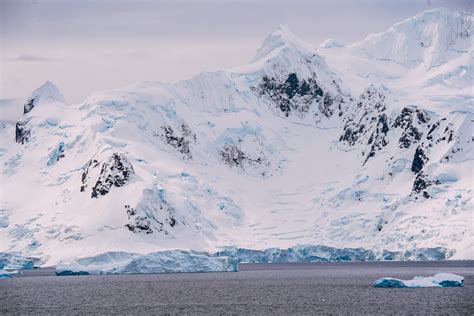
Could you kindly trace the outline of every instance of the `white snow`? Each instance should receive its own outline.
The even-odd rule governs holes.
[[[431,10],[427,11],[394,25],[387,31],[377,34],[371,34],[363,41],[353,46],[362,50],[371,57],[381,60],[387,60],[396,62],[406,66],[416,66],[423,62],[427,68],[438,67],[459,54],[464,54],[468,52],[472,44],[470,37],[472,33],[472,25],[473,19],[471,14],[463,12],[453,12],[447,9],[441,8]]]

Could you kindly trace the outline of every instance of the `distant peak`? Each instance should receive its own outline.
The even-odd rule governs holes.
[[[24,106],[24,114],[28,113],[37,105],[42,102],[52,102],[52,101],[64,103],[66,102],[64,97],[55,84],[49,81],[47,81],[33,92],[31,96],[28,99]]]
[[[451,15],[456,13],[460,13],[444,7],[437,7],[439,8],[435,8],[423,11],[416,15],[416,16],[431,15]]]
[[[417,23],[424,22],[424,23],[449,19],[462,19],[466,17],[471,17],[472,19],[472,14],[468,12],[455,11],[442,7],[436,8],[424,11],[423,11],[412,17],[400,22],[395,24],[394,27],[410,23]]]
[[[472,13],[454,11],[444,8],[437,8],[430,10],[424,11],[414,16],[395,24],[387,30],[381,33],[368,35],[362,42],[354,44],[355,47],[360,47],[370,56],[382,60],[388,60],[393,61],[408,67],[415,66],[422,64],[429,68],[438,66],[448,61],[454,53],[461,54],[470,51],[472,46],[470,39],[472,32]]]
[[[277,27],[275,31],[274,31],[266,37],[261,46],[258,50],[254,60],[255,61],[269,55],[273,52],[284,47],[290,47],[306,51],[312,51],[314,50],[312,46],[302,40],[292,33],[288,25],[282,24]]]
[[[277,32],[287,33],[291,33],[291,31],[288,25],[286,24],[280,24],[274,32],[274,33]]]
[[[328,49],[331,48],[338,48],[346,46],[344,45],[346,44],[341,41],[334,39],[331,38],[326,40],[320,44],[320,48]]]

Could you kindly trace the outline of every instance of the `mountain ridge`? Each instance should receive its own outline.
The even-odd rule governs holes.
[[[446,257],[462,259],[473,257],[469,221],[472,211],[472,138],[469,131],[474,117],[463,101],[453,104],[454,110],[440,111],[418,93],[406,92],[421,102],[409,102],[399,92],[401,79],[379,82],[361,76],[356,82],[328,57],[327,50],[350,54],[345,46],[325,47],[322,53],[299,40],[284,25],[267,37],[253,62],[246,66],[199,75],[175,84],[143,82],[127,87],[95,93],[78,105],[69,105],[51,83],[46,84],[50,102],[39,102],[30,107],[15,127],[4,123],[0,137],[3,188],[0,209],[0,251],[42,257],[47,264],[110,251],[124,251],[142,253],[168,249],[214,250],[226,246],[260,249],[272,247],[291,247],[297,244],[325,245],[338,248],[361,247],[377,252],[436,247],[446,248]],[[370,71],[384,73],[394,70],[374,62]],[[359,95],[354,93],[351,84],[365,86]],[[456,96],[462,89],[448,88]],[[431,94],[431,88],[425,88],[422,93]]]

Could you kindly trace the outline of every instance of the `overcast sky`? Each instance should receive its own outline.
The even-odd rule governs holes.
[[[70,103],[80,102],[94,91],[123,86],[142,80],[176,81],[189,78],[202,71],[212,71],[247,63],[254,55],[262,40],[280,24],[287,24],[296,35],[316,46],[329,37],[348,42],[361,41],[367,34],[384,31],[394,23],[410,17],[423,10],[442,6],[457,10],[472,11],[473,0],[377,0],[275,1],[259,0],[225,1],[211,0],[179,1],[45,0],[0,0],[1,40],[0,99],[18,99],[22,102],[47,79],[56,84]]]

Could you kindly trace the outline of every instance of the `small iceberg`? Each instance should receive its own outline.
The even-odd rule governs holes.
[[[120,252],[110,252],[92,257],[82,258],[73,263],[63,264],[59,264],[56,268],[56,275],[60,276],[73,275],[86,275],[91,274],[95,275],[110,274],[134,274],[157,273],[203,272],[234,272],[238,271],[238,263],[226,257],[213,257],[206,253],[180,251],[176,250],[151,253],[146,255]]]
[[[429,277],[418,276],[411,280],[402,280],[388,277],[382,278],[374,282],[374,287],[379,288],[411,288],[434,287],[459,287],[464,285],[464,277],[458,275],[447,273],[438,273],[433,276]]]
[[[12,278],[12,275],[9,273],[3,270],[0,270],[0,279],[7,279]]]
[[[0,279],[8,279],[13,277],[9,274],[1,273],[0,271]]]
[[[0,279],[6,279],[13,278],[13,276],[20,275],[20,271],[18,270],[10,269],[4,270],[6,269],[0,269]]]

